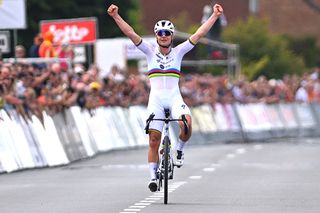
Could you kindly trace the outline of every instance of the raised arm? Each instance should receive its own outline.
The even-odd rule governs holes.
[[[117,5],[112,4],[107,10],[108,14],[113,18],[120,29],[129,39],[131,39],[134,44],[137,45],[141,42],[142,39],[127,22],[122,19],[118,12],[119,9]]]
[[[215,4],[213,7],[213,11],[212,15],[208,18],[208,20],[203,23],[197,30],[194,34],[190,36],[190,38],[191,42],[195,44],[203,37],[207,34],[215,22],[223,12],[223,9],[219,4]]]

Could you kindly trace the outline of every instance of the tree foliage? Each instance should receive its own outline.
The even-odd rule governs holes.
[[[283,36],[269,32],[268,20],[262,19],[258,19],[255,17],[249,17],[247,21],[240,21],[229,27],[223,32],[223,37],[226,42],[234,43],[238,43],[240,47],[241,72],[251,79],[257,78],[258,76],[263,75],[269,78],[280,78],[286,74],[300,74],[305,71],[305,67],[303,59],[300,57],[295,55],[289,48],[287,39]]]
[[[33,38],[39,31],[39,24],[41,20],[63,19],[89,17],[96,17],[98,21],[98,34],[100,38],[122,36],[122,34],[112,19],[107,15],[106,10],[109,5],[113,3],[119,6],[119,11],[122,17],[126,20],[139,32],[142,30],[139,24],[138,8],[139,1],[137,0],[124,1],[108,0],[109,1],[101,0],[57,0],[53,1],[49,0],[27,0],[27,29],[18,31],[18,38],[20,43],[28,47],[32,44]]]
[[[294,37],[286,35],[287,38],[289,42],[289,46],[294,52],[296,54],[300,56],[305,60],[306,66],[311,68],[316,66],[320,66],[320,49],[317,45],[317,41],[315,37],[313,36],[308,35],[299,37]]]

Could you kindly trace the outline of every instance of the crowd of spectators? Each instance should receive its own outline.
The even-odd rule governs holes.
[[[69,70],[63,69],[60,63],[55,62],[44,68],[40,68],[36,65],[32,64],[2,64],[0,71],[0,107],[9,110],[14,108],[27,118],[31,113],[41,117],[42,110],[47,110],[51,115],[73,105],[77,105],[84,109],[93,109],[100,106],[118,106],[127,107],[133,105],[144,105],[147,103],[149,90],[150,89],[147,77],[143,74],[136,75],[134,74],[127,75],[115,66],[112,69],[108,75],[102,78],[99,77],[99,68],[93,65],[87,69],[82,64],[76,64],[73,69]],[[262,102],[267,103],[290,102],[296,101],[305,102],[311,102],[320,101],[320,92],[319,69],[315,69],[312,73],[303,75],[302,77],[294,76],[286,76],[280,80],[273,79],[269,80],[262,76],[256,80],[250,82],[243,79],[232,82],[229,81],[227,75],[217,76],[213,76],[209,74],[189,74],[181,76],[180,85],[182,94],[186,103],[190,106],[195,106],[203,104],[228,103],[232,103],[236,101],[242,103],[253,103]]]
[[[148,79],[145,74],[128,74],[114,65],[108,75],[101,77],[97,66],[93,65],[87,68],[81,64],[75,64],[70,68],[59,62],[50,63],[45,66],[37,64],[25,63],[5,63],[0,61],[0,109],[4,109],[8,111],[14,109],[28,120],[34,114],[42,121],[42,110],[52,115],[69,107],[76,105],[91,112],[97,107],[104,106],[117,106],[128,107],[134,105],[147,105],[150,87]],[[284,76],[283,79],[268,79],[261,75],[257,80],[249,81],[243,78],[231,82],[226,75],[216,76],[209,74],[187,74],[181,76],[180,83],[181,92],[186,103],[191,107],[203,104],[228,103],[240,102],[241,103],[267,103],[292,102],[296,101],[303,102],[320,102],[320,69],[316,68],[309,73],[306,73],[302,76]],[[18,46],[15,50],[19,52],[19,57],[23,57],[26,51],[22,46]]]

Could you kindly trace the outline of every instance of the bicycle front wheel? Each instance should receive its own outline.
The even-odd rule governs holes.
[[[168,184],[169,174],[168,176],[169,170],[169,160],[170,144],[170,140],[168,136],[165,136],[163,140],[164,146],[164,179],[164,204],[167,204],[168,202]]]

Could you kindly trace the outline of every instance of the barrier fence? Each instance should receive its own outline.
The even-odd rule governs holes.
[[[32,116],[30,120],[25,120],[14,111],[8,112],[0,109],[0,173],[10,172],[24,169],[48,167],[65,165],[71,162],[93,156],[98,153],[117,149],[144,146],[148,145],[148,138],[144,131],[145,122],[148,116],[146,106],[132,106],[128,108],[116,107],[104,107],[98,108],[91,113],[74,106],[58,114],[51,116],[43,112],[44,119],[43,124],[36,116]],[[320,135],[320,131],[317,131],[320,126],[320,104],[316,103],[311,104],[295,103],[287,104],[283,103],[270,105],[260,103],[258,104],[229,104],[203,105],[191,108],[193,119],[193,133],[190,143],[244,142],[285,137],[316,137]],[[179,126],[174,123],[170,133],[174,144],[176,140]]]

